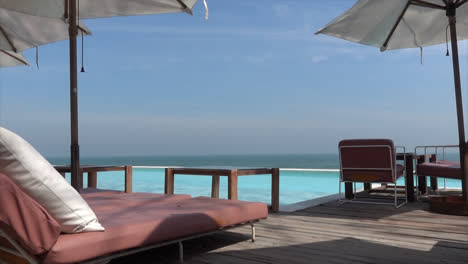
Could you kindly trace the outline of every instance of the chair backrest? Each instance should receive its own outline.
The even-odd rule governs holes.
[[[388,139],[352,139],[350,140],[342,140],[339,144],[340,168],[340,180],[347,182],[383,182],[394,183],[396,180],[396,163],[395,148],[392,140]]]

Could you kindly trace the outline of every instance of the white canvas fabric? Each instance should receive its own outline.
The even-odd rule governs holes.
[[[413,5],[409,5],[405,12],[405,7],[408,2],[407,0],[360,0],[353,7],[321,29],[317,33],[325,34],[363,44],[378,47],[382,50],[386,50],[421,47],[444,43],[446,42],[446,32],[448,21],[445,10],[436,9]],[[468,38],[468,3],[457,8],[457,35],[459,41]],[[402,13],[403,15],[402,19],[389,41],[387,47],[383,46],[393,27]],[[427,2],[436,4],[441,6],[445,6],[443,0],[424,0]],[[450,32],[448,32],[448,38],[450,42]]]
[[[17,53],[9,51],[1,50],[0,51],[0,67],[7,67],[22,66],[29,65],[26,59],[21,53]]]
[[[29,15],[2,8],[0,8],[0,26],[3,32],[0,35],[0,49],[10,51],[14,51],[18,52],[45,44],[54,42],[64,40],[69,38],[69,33],[68,24],[63,19],[53,18],[48,18]],[[90,35],[91,33],[83,23],[80,23],[80,37],[82,32],[86,35]]]
[[[80,0],[79,3],[80,18],[84,19],[120,16],[127,16],[169,13],[183,12],[192,13],[192,9],[198,0]],[[0,0],[0,6],[4,8],[32,15],[55,18],[64,18],[65,1],[61,0]]]
[[[0,127],[0,172],[8,176],[20,187],[40,204],[61,224],[62,232],[69,233],[75,233],[93,231],[104,231],[96,216],[92,210],[75,189],[55,170],[51,164],[28,143],[24,139],[12,132],[4,128]]]

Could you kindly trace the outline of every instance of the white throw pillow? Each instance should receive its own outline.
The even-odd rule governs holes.
[[[96,215],[76,190],[55,170],[51,164],[28,143],[24,139],[12,132],[4,128],[0,127],[0,172],[10,177],[13,181],[47,210],[61,225],[62,232],[69,233],[75,233],[91,231],[103,231],[104,229],[98,221]]]

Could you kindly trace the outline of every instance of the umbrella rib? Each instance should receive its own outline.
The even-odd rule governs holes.
[[[84,32],[85,35],[90,35],[90,32],[89,32],[85,29],[79,25],[77,25],[78,30]]]
[[[8,56],[12,57],[13,59],[17,60],[25,65],[28,65],[28,63],[20,58],[19,58],[8,52],[3,50],[0,50],[0,52],[1,52],[7,55]]]
[[[387,48],[388,44],[396,29],[400,23],[404,15],[409,7],[411,3],[412,2],[408,1],[392,28],[384,43],[381,48],[381,50],[385,50]]]
[[[12,48],[14,52],[17,52],[17,50],[15,46],[14,46],[12,42],[9,38],[2,26],[0,24],[0,31],[2,34],[6,39],[9,44]]]
[[[184,10],[188,8],[188,6],[181,0],[177,0],[177,2],[181,5]]]
[[[468,2],[468,0],[463,0],[458,3],[456,5],[457,8]]]
[[[441,5],[439,5],[432,3],[421,0],[410,0],[409,3],[415,5],[425,7],[437,9],[446,10],[446,7]]]
[[[67,19],[68,19],[69,15],[68,4],[69,4],[68,0],[64,0],[64,18]]]

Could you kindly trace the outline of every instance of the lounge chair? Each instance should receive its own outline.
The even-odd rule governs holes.
[[[252,226],[252,240],[255,239],[254,223],[268,216],[267,204],[259,203],[201,197],[192,198],[188,195],[169,195],[142,193],[128,193],[106,190],[102,191],[94,189],[78,193],[37,150],[17,134],[0,126],[0,264],[2,259],[10,263],[34,263],[54,264],[77,263],[103,263],[118,257],[178,242],[182,261],[183,255],[182,241],[247,224]],[[126,177],[125,186],[129,186],[132,177]]]
[[[416,172],[417,176],[422,177],[430,176],[436,178],[444,178],[444,183],[446,178],[462,180],[462,172],[460,162],[456,161],[452,161],[446,160],[446,149],[454,148],[458,149],[459,145],[433,145],[431,146],[417,146],[415,149],[415,154],[419,154],[423,153],[425,159],[428,154],[433,154],[437,155],[441,150],[443,155],[437,157],[442,159],[438,160],[436,155],[436,160],[429,161],[425,160],[421,163],[418,163],[416,167]]]
[[[359,200],[355,193],[353,200],[341,200],[341,183],[352,183],[354,187],[354,194],[356,191],[355,185],[357,182],[370,184],[374,183],[394,184],[394,205],[397,209],[407,202],[406,187],[405,188],[405,201],[398,205],[397,188],[396,184],[398,179],[403,175],[405,170],[404,166],[396,163],[396,157],[395,148],[402,148],[405,153],[405,147],[395,147],[393,141],[389,139],[351,139],[349,140],[343,140],[339,142],[340,173],[339,190],[339,196],[341,202],[381,203],[383,202],[371,202],[367,200]]]
[[[183,252],[182,241],[245,225],[252,225],[252,239],[255,239],[254,223],[268,217],[267,206],[263,203],[238,201],[200,197],[192,198],[188,195],[171,195],[140,193],[127,193],[116,191],[88,189],[82,191],[81,195],[96,214],[105,231],[68,234],[59,233],[56,229],[43,225],[54,221],[37,202],[28,202],[29,196],[4,175],[0,174],[1,187],[0,202],[8,202],[9,206],[2,208],[0,218],[0,264],[2,259],[8,263],[44,263],[48,264],[69,263],[104,263],[115,258],[174,243],[179,243],[181,261],[183,261]],[[47,221],[36,220],[33,212],[42,217],[46,216]]]

